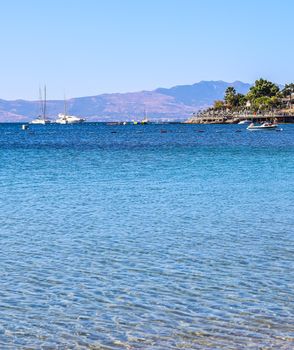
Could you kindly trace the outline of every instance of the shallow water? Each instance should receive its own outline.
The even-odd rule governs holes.
[[[19,125],[0,124],[0,236],[1,240],[0,261],[0,348],[7,349],[292,349],[294,338],[294,282],[293,245],[294,125],[282,125],[283,132],[247,132],[244,126],[157,125],[109,126],[99,124],[30,126],[30,130],[22,131]]]

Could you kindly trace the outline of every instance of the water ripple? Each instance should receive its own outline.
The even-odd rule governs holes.
[[[293,173],[294,127],[289,125],[280,133],[255,134],[243,132],[235,133],[236,126],[200,126],[204,133],[198,133],[199,125],[166,125],[167,133],[161,133],[162,125],[114,127],[87,124],[68,128],[52,126],[31,128],[30,133],[21,132],[18,125],[0,125],[0,199],[1,244],[0,253],[1,288],[0,293],[0,348],[7,349],[260,349],[292,349],[294,340],[293,279]]]

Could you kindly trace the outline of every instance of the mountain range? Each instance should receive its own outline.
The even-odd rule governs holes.
[[[213,104],[214,100],[223,99],[225,91],[228,86],[233,86],[237,92],[243,93],[247,93],[251,85],[240,81],[236,81],[232,83],[221,81],[201,81],[192,85],[181,85],[170,88],[161,88],[151,91],[145,91],[125,93],[119,93],[101,94],[96,96],[82,97],[74,98],[67,100],[67,109],[69,114],[85,117],[89,121],[117,121],[137,119],[142,119],[146,113],[149,120],[180,120],[189,118],[192,113],[209,106]],[[19,100],[9,101],[0,99],[0,122],[23,122],[32,120],[39,114],[40,108],[40,101],[34,101]],[[47,104],[48,118],[55,119],[58,113],[62,113],[64,109],[64,100],[48,100]]]

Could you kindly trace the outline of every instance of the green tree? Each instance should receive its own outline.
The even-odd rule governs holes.
[[[225,103],[228,108],[233,108],[235,104],[236,92],[235,88],[230,86],[225,90],[225,94],[224,99]]]
[[[279,101],[278,97],[274,96],[270,97],[266,96],[262,96],[255,99],[252,106],[254,111],[268,111],[278,106],[279,105]]]
[[[235,101],[234,103],[236,107],[241,107],[245,106],[247,100],[246,99],[245,95],[241,94],[242,93],[237,93],[235,96]]]
[[[291,104],[292,97],[291,99],[293,92],[294,94],[294,83],[289,83],[291,84],[286,84],[281,92],[282,96],[287,97],[289,97],[290,101]]]
[[[269,105],[271,108],[275,108],[279,106],[280,106],[281,102],[279,98],[280,97],[274,96],[273,95],[270,99],[270,101]]]
[[[218,100],[214,101],[213,109],[214,108],[216,110],[221,110],[225,108],[225,104],[224,101],[220,100]]]
[[[267,96],[260,96],[262,97],[258,97],[253,100],[252,106],[255,111],[265,111],[269,109],[271,98]]]
[[[247,96],[250,101],[253,101],[259,98],[264,97],[269,97],[278,96],[279,91],[279,87],[275,84],[267,80],[261,78],[261,79],[255,81],[255,85],[251,87],[249,92],[248,92]]]
[[[294,94],[294,83],[289,83],[291,84],[286,84],[282,90],[281,93],[282,91],[283,96],[287,97],[288,96],[292,94],[293,92]]]
[[[244,106],[246,102],[246,99],[244,95],[240,93],[236,93],[236,91],[234,87],[228,87],[225,92],[224,100],[227,107],[231,109],[237,109],[240,107]]]

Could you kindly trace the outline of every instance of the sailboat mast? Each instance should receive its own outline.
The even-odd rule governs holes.
[[[43,113],[43,118],[45,122],[46,116],[46,84],[44,87],[44,98]]]
[[[42,91],[40,85],[39,87],[39,93],[40,109],[40,116],[43,116],[44,112],[43,110],[43,106]]]
[[[64,93],[64,116],[68,115],[67,114],[67,107],[66,96]]]

